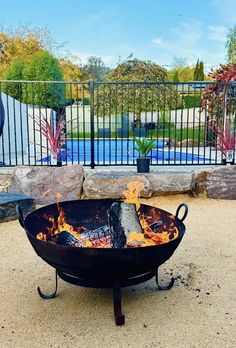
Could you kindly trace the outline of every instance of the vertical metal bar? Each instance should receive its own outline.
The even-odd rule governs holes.
[[[105,103],[106,105],[105,96],[105,85],[103,85],[105,84],[101,85],[102,89],[102,98],[103,102],[102,109],[102,117],[103,133],[103,142],[102,146],[103,152],[103,165],[105,165],[106,153],[106,139],[105,141],[106,133],[105,135],[106,131],[105,116]]]
[[[117,95],[117,84],[115,84],[115,163],[117,166],[117,98],[118,100]]]
[[[9,105],[8,88],[8,83],[6,83],[6,96],[7,112],[7,117],[8,133],[8,143],[9,159],[9,165],[12,165],[11,150],[11,139],[10,124],[10,120]]]
[[[188,159],[189,155],[188,153],[189,143],[189,106],[191,105],[188,105],[187,112],[187,122],[186,137],[187,141],[186,142],[186,164],[188,164]],[[188,91],[187,95],[189,100],[191,100],[190,97],[190,84],[188,84]],[[193,109],[193,118],[195,117],[195,113]],[[193,158],[193,150],[192,152],[192,160]],[[194,131],[193,127],[192,130]],[[194,100],[195,102],[195,97]]]
[[[194,151],[195,135],[195,105],[194,103],[193,112],[193,128],[192,143],[192,163],[193,165]],[[196,100],[196,88],[194,84],[194,100]]]
[[[162,141],[164,145],[165,138],[166,124],[165,120],[166,112],[166,86],[162,84],[163,88],[163,124],[162,137]],[[164,156],[164,152],[163,150],[162,163],[164,166],[164,160],[165,160]]]
[[[83,144],[84,160],[84,165],[86,162],[86,151],[89,151],[89,146],[87,146],[87,145],[89,141],[89,139],[87,139],[86,130],[86,121],[85,108],[83,104],[83,129],[82,127],[83,131]],[[83,91],[83,101],[84,99],[84,89]]]
[[[135,112],[136,114],[136,87],[134,83],[133,85],[132,91],[133,93],[133,129],[134,133],[133,140],[132,155],[133,159],[133,165],[135,162],[135,149],[134,151],[135,144],[135,140],[136,136],[135,132],[136,126],[136,120],[135,122],[136,117]]]
[[[177,110],[178,106],[179,92],[179,86],[182,86],[178,83],[176,83],[175,93],[176,93],[175,97],[176,101],[175,106],[175,120],[174,125],[175,123],[174,130],[174,164],[176,164],[176,153],[177,145],[177,141],[180,141],[178,140],[177,139],[177,128],[178,112],[178,108]]]
[[[80,163],[80,128],[79,107],[78,102],[79,96],[78,87],[79,89],[79,85],[77,82],[75,86],[76,88],[76,121],[77,125],[76,130],[77,128],[77,155],[78,153],[77,163]],[[82,100],[83,114],[84,116],[84,86],[82,83]],[[85,165],[85,160],[84,163]]]
[[[157,144],[158,144],[160,129],[160,121],[161,107],[162,109],[160,102],[160,92],[161,88],[160,84],[158,84],[156,85],[157,95],[157,131],[156,136]],[[157,146],[157,164],[159,164],[159,146]],[[161,152],[162,156],[163,158],[164,156],[164,150],[163,148]]]
[[[95,166],[94,148],[94,82],[90,82],[89,84],[90,94],[90,134],[91,152],[91,161],[90,165],[93,170]]]
[[[121,140],[118,141],[120,141],[121,159],[121,164],[123,164],[123,142],[124,132],[123,128],[124,122],[123,124],[124,120],[123,118],[124,116],[124,104],[123,106],[124,101],[124,97],[123,92],[124,94],[123,85],[122,83],[121,88],[121,123],[120,127],[121,125],[120,132],[121,136]]]
[[[130,152],[130,119],[129,110],[130,96],[129,89],[130,85],[128,84],[126,85],[127,89],[127,118],[128,136],[126,146],[127,162],[127,164],[129,164]]]
[[[199,120],[198,125],[198,165],[200,162],[200,155],[201,139],[201,112],[199,112],[199,106],[198,109],[198,113],[199,117],[198,122]],[[201,101],[202,97],[202,90],[203,84],[201,84],[200,89],[199,98]]]
[[[181,120],[180,137],[180,164],[182,164],[182,160],[183,144],[182,146],[183,138],[183,116],[184,100],[184,83],[182,83],[182,88],[181,99],[182,103],[181,108],[181,112],[180,117],[181,115]]]
[[[72,103],[70,103],[70,119],[71,135],[71,159],[73,165],[74,163],[74,130],[73,125],[74,127],[73,116]],[[72,83],[69,83],[69,96],[71,100],[72,97]]]
[[[5,134],[4,129],[3,127],[1,139],[2,141],[2,165],[5,165],[5,150],[4,137],[4,132]],[[2,84],[0,80],[0,95],[2,92]],[[6,119],[6,114],[5,117]]]
[[[112,133],[111,116],[111,111],[112,109],[111,104],[111,100],[112,88],[111,84],[107,86],[107,90],[109,90],[108,99],[108,109],[109,125],[109,156],[108,161],[109,159],[109,163],[111,166],[111,160],[112,158],[111,153],[112,149],[111,142]]]
[[[15,103],[16,99],[14,98],[12,99],[13,103],[13,121],[14,137],[14,141],[15,157],[15,164],[18,165],[18,156],[17,139],[17,133],[16,128],[17,130],[16,121],[16,116]]]
[[[30,161],[30,136],[29,131],[30,133],[29,126],[29,112],[28,103],[29,105],[28,96],[28,83],[25,83],[25,87],[26,103],[26,121],[27,137],[27,145],[28,159],[28,163],[26,164],[30,165],[31,164]]]
[[[173,88],[171,84],[168,89],[170,90],[170,99],[168,107],[169,107],[169,126],[168,139],[169,137],[168,141],[168,143],[169,145],[171,141],[171,119],[172,103],[172,96]],[[168,147],[168,156],[170,159],[170,145]]]
[[[24,143],[23,130],[22,113],[22,103],[20,99],[20,132],[21,148],[21,155],[22,159],[21,160],[21,164],[23,165],[25,164],[24,157]],[[19,83],[18,85],[19,91],[19,95],[22,94],[22,90],[23,86],[22,83]]]

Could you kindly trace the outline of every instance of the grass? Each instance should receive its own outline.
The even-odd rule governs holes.
[[[205,139],[205,127],[195,128],[184,128],[176,129],[172,127],[173,128],[155,130],[147,132],[147,137],[149,138],[160,139],[164,138],[167,139],[171,138],[173,140],[179,141],[187,139],[190,140],[198,140],[198,138],[201,143],[204,143]],[[85,138],[90,139],[90,132],[80,133],[74,132],[75,133],[70,133],[66,136],[69,138],[76,139],[81,139]],[[111,139],[115,139],[119,138],[116,132],[111,132],[111,136],[110,137]],[[133,139],[135,138],[133,133],[131,132],[129,135],[129,139]],[[98,138],[98,135],[96,131],[95,134],[95,138]],[[103,136],[99,138],[103,139]]]

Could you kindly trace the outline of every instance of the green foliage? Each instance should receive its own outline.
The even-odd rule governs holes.
[[[25,61],[22,59],[17,59],[13,61],[13,62],[7,69],[3,77],[4,80],[23,80],[24,78]],[[12,82],[14,83],[3,83],[2,87],[2,91],[16,99],[20,100],[22,99],[23,87],[22,83],[18,83]]]
[[[199,68],[199,81],[204,81],[204,65],[203,61],[200,61]]]
[[[172,81],[176,83],[180,82],[179,75],[179,74],[178,70],[175,70],[174,73]]]
[[[39,105],[52,108],[60,108],[66,103],[65,94],[65,87],[64,83],[47,83],[33,82],[32,84],[28,83],[5,83],[3,86],[3,91],[15,98],[28,104]],[[15,60],[6,72],[5,79],[37,81],[64,81],[56,58],[46,51],[32,56],[26,65],[25,60]]]
[[[24,70],[24,80],[41,81],[63,81],[63,77],[57,61],[51,54],[47,52],[43,52],[32,56],[31,60]],[[49,83],[36,83],[27,92],[25,88],[23,95],[23,100],[28,103],[39,105],[43,105],[47,107],[57,108],[63,106],[65,101],[65,85],[58,83],[53,84]]]
[[[148,154],[149,153],[155,148],[156,148],[156,140],[149,139],[145,138],[135,138],[135,144],[136,142],[135,150],[139,152],[141,156],[141,157],[145,158]]]
[[[197,60],[197,61],[194,72],[194,81],[204,81],[204,66],[203,61],[201,61]]]
[[[199,95],[187,95],[183,97],[184,99],[184,107],[188,109],[190,108],[199,107],[201,106],[201,96]]]
[[[106,67],[104,63],[100,57],[92,56],[87,59],[87,63],[83,68],[84,71],[89,77],[91,79],[94,81],[100,82],[105,81],[108,73],[110,69],[107,67]]]
[[[28,62],[28,59],[34,54],[42,52],[46,50],[51,52],[55,49],[58,48],[58,44],[52,39],[48,30],[44,28],[32,27],[25,25],[19,24],[14,30],[7,28],[1,28],[0,35],[0,42],[1,46],[0,55],[0,78],[2,78],[5,73],[14,60],[20,59],[24,59],[25,62]]]
[[[233,26],[233,27],[229,29],[226,39],[227,39],[226,43],[227,53],[227,59],[229,63],[236,63],[236,25]]]
[[[199,67],[199,60],[197,60],[197,61],[194,72],[194,77],[193,75],[194,81],[198,81]]]
[[[167,76],[167,71],[158,65],[150,61],[144,61],[136,59],[130,59],[121,63],[109,73],[108,80],[112,82],[129,82],[129,84],[105,84],[100,86],[96,85],[94,94],[95,112],[98,116],[105,117],[112,114],[127,113],[132,112],[135,114],[136,124],[140,124],[141,112],[150,111],[159,111],[165,108],[172,109],[181,104],[181,99],[175,89],[170,85],[161,83],[159,84],[137,84],[136,81],[147,82],[162,82],[166,80]]]

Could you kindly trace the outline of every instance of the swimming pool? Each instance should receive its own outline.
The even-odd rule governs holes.
[[[111,139],[95,139],[94,144],[94,159],[96,165],[113,164],[134,164],[139,156],[139,154],[135,149],[135,144],[134,140]],[[178,162],[179,163],[183,162],[192,163],[207,162],[210,160],[196,152],[191,152],[192,148],[182,148],[180,152],[179,148],[169,150],[167,141],[159,140],[156,143],[156,149],[154,149],[148,157],[151,158],[153,164],[160,163]],[[61,162],[91,164],[91,143],[90,139],[83,139],[77,140],[67,140],[61,153]],[[47,163],[51,162],[50,156],[48,156],[38,160],[38,162]]]

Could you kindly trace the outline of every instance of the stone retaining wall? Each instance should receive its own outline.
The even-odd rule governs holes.
[[[221,166],[211,169],[186,172],[182,169],[175,171],[168,171],[152,172],[148,174],[140,174],[120,169],[116,171],[91,171],[84,173],[82,165],[70,165],[61,167],[15,167],[13,174],[0,172],[0,191],[6,191],[10,180],[9,192],[24,194],[34,199],[36,204],[46,204],[57,201],[84,198],[92,199],[107,198],[119,199],[123,196],[123,192],[127,187],[127,183],[135,180],[141,182],[144,186],[140,196],[146,198],[154,196],[179,194],[180,193],[186,193],[203,196],[211,198],[228,199],[236,199],[236,166]]]

